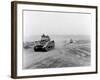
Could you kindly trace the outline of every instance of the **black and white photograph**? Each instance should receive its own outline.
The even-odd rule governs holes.
[[[97,32],[96,34],[97,26],[97,16],[96,11],[97,13],[97,7],[95,6],[91,6],[71,5],[59,4],[45,3],[17,2],[13,3],[13,7],[15,3],[15,9],[13,13],[16,16],[12,22],[16,24],[17,25],[12,25],[16,27],[12,29],[15,30],[15,33],[12,37],[17,36],[12,40],[16,40],[13,46],[16,47],[15,54],[12,54],[12,56],[16,56],[11,58],[15,61],[11,62],[15,65],[13,69],[13,73],[16,73],[16,76],[18,77],[31,76],[29,77],[36,76],[52,75],[67,74],[79,74],[84,73],[82,74],[89,73],[96,73],[97,71],[97,66],[96,68],[97,62],[96,63],[97,55]]]
[[[24,10],[23,13],[23,25],[24,23],[23,30],[23,69],[27,69],[44,68],[54,68],[69,67],[73,67],[90,66],[91,64],[91,31],[90,33],[91,25],[90,27],[91,21],[91,14],[87,13],[65,12],[45,11],[34,11]]]

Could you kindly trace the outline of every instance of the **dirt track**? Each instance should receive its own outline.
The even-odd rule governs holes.
[[[61,43],[62,44],[57,44],[55,48],[55,49],[52,50],[47,52],[34,52],[34,50],[32,48],[28,49],[24,49],[23,52],[24,50],[23,59],[23,69],[27,69],[42,68],[54,68],[58,67],[56,68],[61,67],[69,67],[82,66],[86,66],[90,65],[90,52],[89,50],[85,50],[88,48],[85,48],[90,46],[90,45],[86,43],[87,44],[67,44],[67,46],[64,42],[63,44]]]

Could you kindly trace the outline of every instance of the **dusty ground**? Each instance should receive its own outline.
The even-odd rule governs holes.
[[[27,49],[24,49],[23,47],[23,69],[27,69],[42,68],[53,68],[64,67],[68,67],[83,66],[89,66],[91,62],[90,61],[90,56],[91,58],[90,53],[91,53],[90,48],[90,41],[86,40],[78,40],[71,44],[68,43],[68,42],[60,40],[61,41],[56,41],[56,44],[55,49],[52,50],[47,52],[34,52],[33,48],[32,47]]]

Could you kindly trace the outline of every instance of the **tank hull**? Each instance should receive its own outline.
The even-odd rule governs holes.
[[[38,45],[34,46],[34,51],[48,51],[54,49],[55,45],[55,42],[53,41],[51,41],[49,42],[44,45]]]

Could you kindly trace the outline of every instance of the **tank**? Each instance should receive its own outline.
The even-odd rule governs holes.
[[[55,48],[55,44],[54,40],[50,40],[50,37],[48,35],[44,35],[44,33],[41,37],[41,40],[37,41],[35,41],[34,51],[47,51],[51,50]]]

